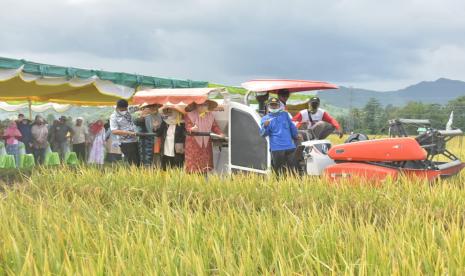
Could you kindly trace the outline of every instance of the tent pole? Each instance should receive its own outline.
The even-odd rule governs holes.
[[[28,99],[28,103],[29,115],[29,120],[33,121],[32,120],[32,103],[30,99]]]

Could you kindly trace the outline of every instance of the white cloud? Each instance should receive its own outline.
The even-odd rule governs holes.
[[[254,1],[236,0],[176,0],[170,1],[132,0],[45,0],[39,1],[3,0],[0,23],[4,27],[0,32],[0,55],[31,59],[39,62],[173,77],[206,80],[231,84],[238,84],[247,79],[257,77],[272,77],[318,79],[384,90],[399,88],[413,82],[442,77],[464,79],[465,17],[461,14],[465,7],[465,2],[457,0],[396,0],[390,1],[356,0],[258,0]]]
[[[442,45],[436,48],[424,49],[420,50],[418,54],[421,58],[421,62],[412,70],[417,73],[419,78],[430,79],[438,78],[438,72],[440,72],[440,76],[455,79],[464,79],[465,67],[465,46],[453,45]]]

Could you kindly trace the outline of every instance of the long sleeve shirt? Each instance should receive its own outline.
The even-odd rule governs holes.
[[[120,112],[116,111],[110,116],[110,129],[111,131],[118,130],[122,130],[127,131],[134,132],[136,131],[136,127],[130,114],[131,113],[121,114]],[[138,141],[137,137],[133,136],[125,135],[116,135],[117,138],[120,143],[129,143],[136,142]]]
[[[297,129],[293,122],[292,122],[288,112],[283,111],[276,114],[270,113],[263,117],[261,121],[260,135],[264,137],[268,136],[270,140],[270,147],[271,151],[276,151],[287,150],[296,148],[294,141],[294,139],[297,139],[298,135]],[[268,127],[263,124],[267,121],[270,120]]]
[[[47,137],[48,139],[48,127],[45,125],[33,125],[31,129],[32,136],[33,140],[33,144],[34,148],[39,149],[47,148],[48,144]]]

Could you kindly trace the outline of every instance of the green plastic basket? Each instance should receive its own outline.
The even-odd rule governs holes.
[[[6,151],[5,146],[3,142],[0,142],[0,156],[2,155],[6,155]]]
[[[50,152],[46,154],[46,156],[44,164],[46,166],[55,166],[60,165],[60,161],[59,154],[56,152]]]
[[[75,166],[79,164],[79,159],[78,161],[77,154],[74,152],[69,152],[67,153],[65,158],[67,166],[68,165]]]
[[[33,155],[31,154],[24,154],[20,156],[20,168],[25,169],[33,168],[35,165],[35,160]]]
[[[0,168],[5,169],[15,169],[16,167],[15,157],[12,155],[4,155],[0,156]]]

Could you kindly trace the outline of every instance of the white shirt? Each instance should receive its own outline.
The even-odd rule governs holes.
[[[300,111],[300,113],[302,117],[302,123],[307,123],[307,128],[310,129],[311,127],[312,126],[318,122],[322,121],[324,116],[325,110],[318,108],[318,109],[314,114],[308,111],[307,109]],[[310,116],[311,118],[313,120],[310,120]]]
[[[166,156],[175,157],[175,135],[176,125],[169,125],[168,128],[166,138],[164,144],[164,155]]]
[[[81,144],[86,142],[86,138],[88,134],[88,132],[87,127],[86,127],[82,125],[80,126],[73,126],[72,129],[73,130],[72,141],[73,144]]]

